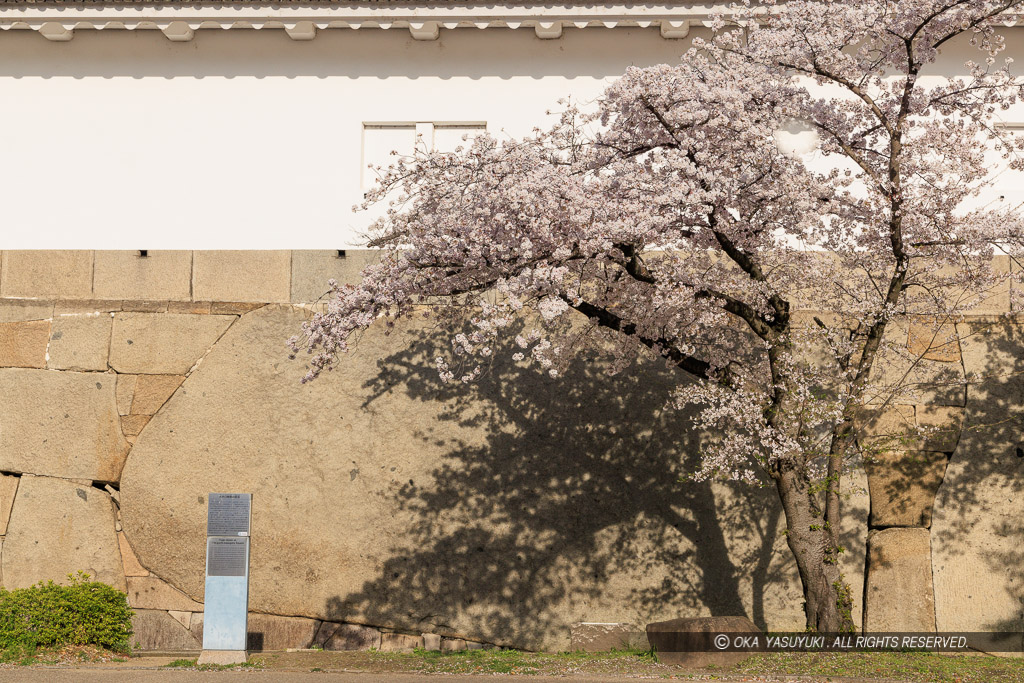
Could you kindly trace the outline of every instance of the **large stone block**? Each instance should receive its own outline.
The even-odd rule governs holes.
[[[325,650],[336,651],[363,650],[380,647],[382,636],[380,630],[373,627],[354,624],[323,622],[319,627],[313,643]]]
[[[32,299],[0,299],[0,322],[19,322],[50,319],[53,315],[54,303]]]
[[[1024,518],[1021,514],[1024,493],[1024,389],[1024,339],[1015,325],[1006,337],[990,336],[987,343],[971,338],[970,343],[979,342],[975,362],[982,362],[981,349],[988,346],[994,365],[1002,370],[972,385],[963,434],[949,464],[935,502],[932,527],[933,568],[937,628],[941,631],[1024,631]]]
[[[917,321],[911,322],[909,327],[908,350],[911,355],[927,360],[959,363],[961,359],[961,352],[956,327],[953,323],[944,322],[934,321]]]
[[[46,368],[47,343],[49,339],[50,327],[50,321],[41,320],[37,321],[0,323],[0,367]]]
[[[892,528],[871,532],[868,537],[868,557],[866,601],[864,608],[864,630],[868,632],[931,632],[935,630],[935,618],[930,539],[929,530],[921,528]]]
[[[903,321],[895,321],[888,326],[883,347],[874,361],[870,377],[871,383],[865,390],[865,402],[877,405],[926,405],[965,406],[967,384],[962,363],[932,360],[910,350],[909,324]],[[915,342],[915,349],[921,342]]]
[[[364,267],[379,260],[381,251],[377,250],[345,250],[343,257],[339,257],[337,250],[296,250],[291,252],[292,265],[291,288],[291,301],[298,303],[309,303],[317,301],[329,291],[328,281],[332,279],[341,284],[357,284],[361,278],[360,273]]]
[[[10,475],[6,475],[0,474],[0,538],[6,533],[19,481],[19,477]]]
[[[933,503],[947,466],[948,459],[946,453],[931,451],[884,451],[874,455],[871,462],[866,464],[871,502],[870,524],[872,528],[889,527],[930,527]]]
[[[133,635],[132,640],[138,649],[144,651],[186,652],[197,651],[201,649],[201,640],[197,639],[190,630],[183,627],[181,623],[164,611],[159,610],[135,609],[132,619]]]
[[[126,577],[145,577],[150,576],[150,572],[142,566],[134,552],[129,541],[123,532],[118,532],[119,545],[123,568]]]
[[[256,302],[275,303],[290,301],[291,255],[289,251],[267,251],[248,250],[244,251],[194,251],[193,276],[193,299],[200,301]]]
[[[69,478],[117,482],[129,447],[119,428],[115,399],[115,377],[111,374],[67,372],[28,369],[0,369],[0,395],[12,398],[0,402],[0,471],[20,472]]]
[[[380,651],[385,652],[411,652],[416,649],[424,647],[424,641],[422,636],[394,633],[381,633]]]
[[[160,251],[147,251],[147,256],[142,257],[138,251],[95,251],[95,266],[94,295],[101,298],[122,299],[186,300],[190,298],[192,259],[192,251]]]
[[[19,251],[5,250],[2,255],[0,267],[0,296],[43,298],[49,297],[72,298],[88,298],[92,295],[93,251],[49,250],[29,250]]]
[[[303,618],[250,613],[248,617],[247,634],[247,649],[251,651],[275,651],[293,648],[305,649],[312,645],[320,624],[318,620]]]
[[[858,440],[863,447],[870,452],[893,449],[906,450],[916,443],[916,430],[915,407],[911,405],[869,406],[861,408],[855,421],[855,428]]]
[[[441,647],[441,652],[459,652],[464,651],[468,648],[465,639],[457,638],[446,638],[442,640]]]
[[[1019,354],[1024,346],[1024,324],[1014,320],[998,320],[994,321],[976,321],[957,324],[963,353],[963,364],[974,385],[990,380],[997,381],[1012,374],[1020,369],[1022,360]]]
[[[203,604],[193,600],[183,593],[166,582],[155,576],[127,576],[127,592],[129,603],[133,608],[186,611],[192,612],[203,611]]]
[[[11,589],[28,587],[42,580],[53,580],[59,583],[66,582],[68,574],[84,571],[96,580],[124,591],[126,587],[115,528],[116,512],[110,496],[99,489],[56,478],[25,475],[21,477],[7,532],[2,560],[5,587]]]
[[[751,652],[735,651],[715,651],[714,634],[760,634],[759,629],[746,617],[719,616],[698,618],[683,618],[648,624],[646,630],[648,640],[662,663],[699,668],[714,667],[718,668],[734,666],[751,656]]]
[[[116,382],[116,402],[118,414],[123,416],[131,414],[131,407],[133,402],[135,389],[138,379],[138,375],[124,374],[118,374]]]
[[[174,314],[121,313],[115,314],[110,354],[110,365],[120,373],[159,374],[184,375],[208,351],[235,319],[234,316]]]
[[[960,407],[942,406],[917,406],[915,415],[917,425],[920,431],[920,450],[939,451],[951,453],[956,449],[962,432],[965,416],[965,409]]]
[[[658,363],[644,364],[611,380],[597,361],[575,364],[562,382],[499,358],[485,381],[471,387],[441,385],[432,369],[433,358],[450,350],[449,340],[428,328],[400,326],[387,336],[382,325],[368,329],[357,349],[315,383],[303,385],[304,357],[289,361],[282,341],[298,332],[309,311],[294,307],[268,306],[240,317],[148,424],[131,453],[121,484],[123,525],[142,564],[195,599],[202,599],[207,496],[210,491],[236,490],[253,492],[250,609],[257,612],[380,625],[393,629],[471,638],[529,649],[567,650],[570,624],[582,621],[619,621],[648,604],[653,618],[726,611],[760,616],[771,630],[802,629],[799,583],[770,491],[734,486],[678,482],[700,437],[685,431],[686,416],[663,409],[680,376]],[[843,545],[862,548],[863,517]],[[330,523],[309,512],[330,509]]]
[[[52,369],[88,371],[103,371],[107,369],[107,361],[110,344],[112,320],[108,312],[96,314],[62,315],[54,318],[50,334],[47,366]]]
[[[594,623],[582,622],[571,626],[570,632],[570,650],[575,651],[596,652],[614,650],[621,650],[631,647],[638,639],[639,630],[636,626],[625,623]]]
[[[147,415],[128,415],[121,417],[121,428],[124,435],[127,438],[137,437],[143,430],[150,420],[151,416]]]
[[[1011,283],[1007,276],[1010,271],[1011,262],[1009,255],[994,256],[990,264],[992,278],[987,284],[977,280],[966,287],[953,285],[936,286],[936,278],[947,283],[959,280],[958,276],[961,271],[959,266],[942,266],[937,271],[921,278],[913,267],[909,278],[910,282],[919,282],[923,279],[929,285],[927,291],[916,285],[911,285],[906,292],[910,298],[921,297],[925,303],[924,308],[929,312],[934,310],[933,299],[937,295],[949,302],[957,302],[959,308],[966,313],[974,315],[993,315],[1004,314],[1010,311]],[[929,269],[935,267],[933,263],[926,262]],[[914,310],[916,306],[912,303],[910,309]]]
[[[131,415],[152,415],[156,413],[184,381],[184,376],[178,375],[139,375],[134,391],[134,396],[131,405]]]

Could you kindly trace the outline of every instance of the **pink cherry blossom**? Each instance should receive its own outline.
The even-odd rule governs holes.
[[[945,330],[1011,275],[991,267],[996,254],[1020,255],[1024,240],[1017,212],[968,208],[988,180],[987,150],[994,149],[1021,170],[1020,145],[992,124],[996,115],[1019,101],[1021,84],[1010,72],[995,17],[1018,7],[1017,1],[920,0],[790,1],[773,8],[739,4],[715,16],[713,38],[696,40],[679,64],[629,69],[591,109],[566,103],[559,124],[517,141],[481,136],[462,152],[400,158],[367,201],[393,200],[370,244],[383,250],[381,263],[367,267],[359,285],[334,285],[330,301],[290,343],[310,353],[309,381],[348,351],[362,329],[424,311],[453,330],[452,354],[435,362],[443,381],[474,381],[501,349],[555,377],[579,352],[608,352],[614,371],[640,352],[655,354],[680,371],[679,387],[668,401],[700,406],[699,426],[720,437],[706,440],[694,477],[742,480],[774,486],[785,511],[789,542],[803,581],[807,627],[825,632],[850,629],[849,594],[839,570],[842,477],[862,458],[857,418],[867,406],[898,402],[916,389],[882,369],[906,361],[907,350],[885,333],[911,316]],[[958,79],[924,79],[944,44],[968,40],[979,54]],[[817,132],[821,162],[813,167],[778,147],[775,134],[796,122]],[[516,320],[530,319],[531,329],[516,336]]]

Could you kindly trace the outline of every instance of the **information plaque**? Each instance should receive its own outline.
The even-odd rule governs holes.
[[[200,663],[233,663],[246,661],[247,618],[248,614],[248,581],[250,546],[251,493],[210,493],[208,497],[207,541],[204,609],[203,648]]]
[[[230,576],[234,577],[245,576],[248,556],[248,542],[247,538],[225,537],[208,537],[207,546],[207,575],[211,577],[222,576]]]
[[[208,509],[207,536],[248,536],[250,529],[251,503],[251,494],[229,493],[210,493],[208,497]]]

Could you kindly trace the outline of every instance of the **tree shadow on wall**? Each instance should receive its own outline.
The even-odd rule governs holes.
[[[1024,468],[1024,326],[1006,321],[972,326],[962,338],[967,375],[967,403],[963,431],[936,497],[931,536],[933,564],[936,580],[936,608],[939,630],[954,627],[982,631],[1024,631],[1024,578],[1020,575],[1024,560]]]
[[[571,621],[623,621],[641,625],[657,618],[707,615],[747,615],[761,628],[766,627],[766,592],[773,583],[792,586],[787,596],[800,596],[788,550],[773,558],[773,548],[779,546],[781,512],[773,489],[679,481],[680,474],[693,468],[700,435],[690,430],[687,414],[664,407],[681,374],[650,361],[639,362],[612,378],[598,359],[578,358],[563,377],[551,380],[534,367],[521,367],[500,357],[476,385],[443,385],[433,368],[433,359],[448,352],[448,336],[423,332],[410,337],[404,349],[378,361],[378,373],[366,382],[370,404],[392,391],[437,406],[440,434],[421,437],[445,453],[426,484],[409,482],[399,491],[397,506],[413,513],[414,524],[388,551],[378,576],[367,581],[359,592],[330,599],[327,617],[342,621],[354,614],[371,624],[468,636],[519,647],[539,648],[565,637]],[[802,617],[800,600],[789,607]]]

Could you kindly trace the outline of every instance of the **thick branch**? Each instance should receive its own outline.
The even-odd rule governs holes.
[[[647,347],[656,351],[671,361],[677,366],[695,376],[702,379],[726,382],[726,380],[712,375],[712,366],[706,362],[683,353],[674,347],[668,340],[655,338],[640,334],[634,323],[624,321],[621,317],[606,308],[584,301],[576,303],[566,297],[562,298],[570,307],[594,320],[604,328],[618,332],[635,339]]]

